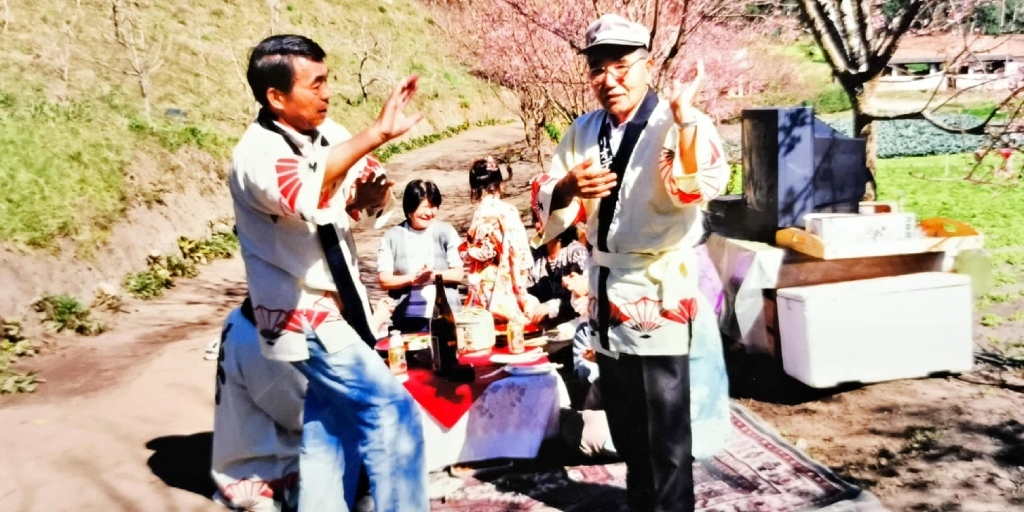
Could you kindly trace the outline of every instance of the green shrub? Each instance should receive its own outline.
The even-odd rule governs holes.
[[[238,237],[231,233],[219,232],[213,234],[209,239],[197,241],[184,237],[178,238],[178,245],[182,255],[186,259],[198,264],[206,264],[213,260],[231,258],[239,249]]]
[[[877,121],[874,126],[877,131],[878,158],[899,158],[903,157],[941,155],[964,153],[973,151],[983,144],[985,138],[977,135],[951,134],[941,130],[928,121],[922,120],[895,120]],[[977,118],[970,116],[946,116],[940,116],[946,123],[958,127],[969,127],[978,122]],[[847,135],[852,134],[852,120],[836,120],[828,124]]]
[[[828,114],[847,111],[853,109],[848,95],[840,85],[832,84],[820,93],[812,100],[808,103],[815,107],[816,112]]]
[[[741,163],[730,163],[730,174],[729,181],[724,194],[743,194],[743,169]]]
[[[556,143],[559,142],[562,136],[562,132],[560,131],[559,127],[551,123],[545,123],[544,128],[546,134],[550,140]]]
[[[17,359],[36,356],[36,348],[33,343],[22,336],[20,321],[16,320],[0,320],[0,395],[35,391],[38,380],[36,371],[32,371],[25,373],[14,370],[10,367]]]
[[[169,272],[165,269],[158,270],[147,270],[127,275],[122,284],[123,288],[133,296],[142,299],[149,299],[162,296],[165,289],[173,287],[174,281]]]
[[[68,330],[78,334],[87,335],[98,335],[107,329],[101,322],[90,319],[90,310],[79,302],[76,298],[69,295],[51,295],[38,300],[33,305],[34,310],[43,314],[44,320],[59,333]]]
[[[122,287],[136,298],[148,299],[162,296],[164,290],[173,287],[175,279],[194,277],[199,274],[197,264],[208,264],[211,260],[230,258],[237,252],[239,245],[237,237],[233,233],[216,232],[209,239],[197,241],[181,236],[178,241],[179,254],[166,255],[152,254],[147,258],[148,269],[127,275],[122,283]]]

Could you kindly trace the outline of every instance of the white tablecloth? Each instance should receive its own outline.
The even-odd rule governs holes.
[[[559,409],[570,405],[570,400],[565,384],[557,373],[510,377],[493,382],[451,429],[446,429],[424,410],[420,409],[425,439],[427,468],[434,471],[456,463],[501,458],[535,458],[543,439],[559,434]]]
[[[769,352],[764,313],[763,290],[775,289],[785,253],[784,249],[757,242],[725,238],[713,233],[707,243],[709,255],[721,279],[725,298],[719,324],[722,332],[741,343],[748,352]]]

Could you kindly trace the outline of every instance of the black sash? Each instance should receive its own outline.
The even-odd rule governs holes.
[[[623,138],[617,151],[612,156],[610,128],[606,113],[599,132],[598,139],[602,166],[614,172],[617,179],[616,184],[608,196],[600,200],[598,215],[598,230],[597,249],[608,253],[607,240],[610,223],[613,219],[619,196],[625,170],[641,134],[648,124],[649,119],[658,103],[657,94],[649,87],[633,118],[627,124]],[[606,350],[610,347],[608,334],[610,315],[610,308],[607,292],[607,279],[610,273],[608,267],[600,266],[598,281],[598,331],[601,347]]]
[[[342,305],[342,316],[363,340],[369,346],[374,347],[376,343],[376,337],[373,333],[368,321],[368,312],[363,309],[363,302],[358,292],[344,255],[334,224],[327,225],[317,225],[317,233],[331,276],[335,283]],[[302,156],[297,145],[279,126],[274,123],[273,116],[262,109],[258,116],[257,121],[261,127],[281,135],[296,156]],[[327,140],[321,137],[321,146],[328,146]]]

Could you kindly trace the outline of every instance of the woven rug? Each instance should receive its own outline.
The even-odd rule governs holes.
[[[698,510],[705,512],[780,512],[787,511],[882,512],[886,510],[875,497],[842,480],[827,468],[814,461],[784,440],[769,427],[744,408],[734,404],[731,417],[735,433],[728,446],[712,458],[694,464],[695,490]],[[517,470],[498,476],[462,476],[462,487],[452,492],[444,500],[433,500],[431,509],[435,511],[497,512],[508,511],[562,511],[613,512],[626,511],[625,466],[621,463]]]

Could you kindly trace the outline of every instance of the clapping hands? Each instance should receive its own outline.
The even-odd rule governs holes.
[[[432,269],[425,265],[413,275],[413,279],[411,284],[414,286],[423,286],[429,284],[434,278],[434,273]]]

